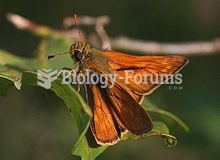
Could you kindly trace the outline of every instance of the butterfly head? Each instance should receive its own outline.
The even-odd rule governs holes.
[[[91,48],[90,45],[84,42],[78,41],[80,42],[74,42],[71,46],[69,51],[67,52],[55,54],[50,54],[48,57],[48,59],[55,58],[53,57],[61,56],[66,54],[70,54],[72,59],[75,61],[80,62],[81,62],[86,58],[89,53]]]
[[[71,45],[70,49],[69,53],[70,51],[71,56],[74,61],[80,61],[84,60],[84,59],[88,53],[88,52],[90,48],[89,44],[79,41],[81,42],[75,42]]]

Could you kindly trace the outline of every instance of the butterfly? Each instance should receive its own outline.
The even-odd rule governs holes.
[[[81,41],[77,41],[72,44],[69,51],[61,55],[68,53],[76,63],[74,70],[76,74],[81,72],[84,73],[85,69],[89,69],[98,75],[105,74],[116,74],[125,79],[126,74],[125,71],[134,71],[129,73],[128,83],[124,83],[122,79],[117,78],[113,87],[102,88],[100,83],[94,84],[85,84],[86,98],[88,104],[91,108],[93,112],[93,116],[90,125],[91,131],[96,141],[100,145],[112,145],[118,142],[123,134],[128,131],[136,135],[141,135],[150,131],[153,127],[152,121],[148,113],[142,108],[141,103],[144,95],[148,95],[161,85],[161,83],[135,83],[135,75],[138,74],[142,75],[149,74],[153,75],[153,79],[158,74],[169,74],[173,75],[180,71],[188,62],[188,59],[182,56],[140,56],[130,55],[123,53],[111,51],[103,51],[93,48],[88,43]],[[52,54],[47,58],[52,58],[60,54]],[[165,81],[168,79],[164,79],[161,81]]]

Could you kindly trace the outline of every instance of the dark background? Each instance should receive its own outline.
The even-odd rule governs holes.
[[[182,1],[172,0],[167,1],[161,0],[120,0],[122,1],[114,0],[108,1],[104,0],[90,1],[77,0],[73,1],[69,0],[57,1],[59,0],[50,0],[46,1],[42,0],[35,1],[21,0],[0,0],[0,48],[20,56],[31,57],[39,42],[39,38],[35,37],[28,33],[15,29],[5,18],[6,13],[11,12],[21,15],[36,22],[50,26],[54,28],[61,29],[62,19],[67,16],[72,16],[73,14],[94,16],[107,15],[111,17],[111,22],[106,29],[109,35],[113,37],[124,35],[131,38],[146,40],[152,40],[160,42],[210,41],[220,36],[220,0],[186,0]],[[175,126],[170,126],[172,132],[178,139],[178,145],[174,148],[166,148],[160,138],[156,137],[148,138],[144,140],[122,142],[115,146],[111,147],[97,159],[168,159],[178,160],[185,159],[189,160],[200,159],[219,159],[220,137],[220,88],[219,84],[220,80],[220,57],[218,53],[203,56],[199,54],[195,56],[188,56],[190,63],[183,71],[183,89],[179,90],[170,89],[166,86],[161,87],[151,95],[147,97],[152,103],[177,115],[183,119],[190,127],[190,132],[186,133]],[[77,133],[71,118],[62,101],[57,98],[54,94],[39,87],[25,87],[20,93],[15,89],[11,89],[6,98],[0,97],[0,160],[7,160],[22,159],[20,160],[39,159],[77,159],[70,155],[70,150],[75,140]]]

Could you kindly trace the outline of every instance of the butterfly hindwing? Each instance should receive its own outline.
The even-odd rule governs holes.
[[[113,109],[114,111],[118,116],[120,120],[123,124],[127,130],[128,130],[132,133],[137,135],[149,132],[152,128],[153,127],[151,119],[147,112],[143,109],[141,105],[125,90],[125,88],[117,83],[116,83],[114,87],[110,88],[107,88],[107,93],[112,104]]]
[[[93,111],[93,118],[90,126],[93,134],[96,140],[100,144],[110,145],[117,142],[121,136],[121,133],[127,130],[134,134],[140,135],[141,134],[146,133],[152,129],[152,122],[150,116],[146,112],[134,98],[121,86],[117,84],[112,88],[102,88],[98,85],[87,85],[87,88],[89,104]]]
[[[93,117],[90,126],[93,134],[98,144],[104,145],[107,144],[113,144],[117,142],[119,140],[120,136],[120,128],[118,124],[110,107],[112,107],[109,101],[103,93],[103,92],[99,87],[98,85],[87,85],[88,99],[89,105],[92,109],[93,113]]]

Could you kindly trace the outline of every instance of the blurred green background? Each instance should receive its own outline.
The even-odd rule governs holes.
[[[39,43],[39,38],[28,33],[15,29],[5,18],[6,13],[11,12],[21,15],[36,22],[50,26],[54,28],[61,29],[62,18],[73,15],[73,14],[94,16],[107,15],[111,17],[111,22],[106,28],[108,34],[112,37],[123,35],[133,38],[145,40],[152,40],[160,42],[210,41],[216,38],[220,37],[220,0],[186,0],[182,1],[172,0],[167,1],[161,0],[126,0],[118,1],[114,0],[108,1],[100,0],[94,1],[72,0],[50,0],[46,1],[42,0],[35,1],[21,0],[0,0],[0,48],[20,56],[32,57],[34,51]],[[204,56],[199,54],[195,56],[188,56],[190,63],[183,71],[183,89],[179,90],[169,89],[168,86],[162,86],[151,95],[146,98],[154,104],[175,114],[184,120],[190,126],[190,132],[186,133],[175,126],[170,126],[172,134],[178,138],[178,145],[174,148],[169,148],[165,147],[162,140],[157,137],[148,138],[144,140],[119,142],[119,144],[109,148],[98,159],[100,160],[105,159],[152,159],[156,160],[165,159],[173,160],[180,159],[189,160],[202,159],[206,160],[219,159],[220,155],[220,71],[220,55],[217,53]],[[5,160],[54,159],[52,160],[71,159],[80,159],[70,155],[70,150],[73,144],[76,140],[77,133],[69,113],[61,100],[57,98],[54,94],[39,87],[26,87],[20,92],[15,89],[10,90],[7,97],[0,97],[0,159]]]

